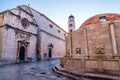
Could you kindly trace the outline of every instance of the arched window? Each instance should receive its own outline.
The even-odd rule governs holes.
[[[69,31],[72,32],[72,30]]]
[[[98,19],[100,19],[100,22],[104,22],[108,20],[107,19],[106,16],[102,16]]]
[[[48,25],[50,26],[48,27],[53,28],[53,25],[51,24]]]

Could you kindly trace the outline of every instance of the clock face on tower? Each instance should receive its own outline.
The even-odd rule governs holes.
[[[27,28],[29,25],[29,21],[25,18],[23,18],[21,22],[22,26],[25,28]]]

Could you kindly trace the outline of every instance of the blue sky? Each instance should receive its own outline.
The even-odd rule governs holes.
[[[31,7],[44,14],[49,18],[55,22],[57,24],[67,31],[68,23],[68,16],[71,14],[73,14],[75,18],[76,28],[77,30],[81,24],[87,19],[92,16],[97,15],[95,14],[110,13],[120,13],[120,0],[0,0],[0,12],[1,12],[8,9],[14,8],[18,5],[24,5],[22,4],[26,5],[30,4],[30,8]]]

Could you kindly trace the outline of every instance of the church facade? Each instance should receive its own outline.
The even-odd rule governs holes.
[[[66,55],[65,57],[61,59],[61,65],[65,67],[67,69],[71,71],[82,72],[97,72],[111,74],[115,74],[120,75],[120,14],[115,14],[110,13],[106,14],[100,14],[92,17],[87,20],[82,24],[78,30],[74,30],[74,28],[71,28],[73,32],[69,31],[69,33],[67,37],[66,38]],[[70,25],[69,25],[68,27],[75,27]],[[72,18],[72,19],[75,17],[70,17],[69,20]],[[67,29],[70,30],[70,28]],[[74,25],[73,23],[72,25]]]
[[[67,32],[60,27],[55,23],[52,21],[47,17],[43,14],[35,10],[31,9],[32,12],[34,16],[34,18],[38,24],[39,26],[38,30],[38,34],[40,34],[38,38],[38,42],[39,42],[37,46],[38,46],[38,50],[37,54],[38,52],[38,57],[43,59],[50,58],[60,58],[64,56],[65,56],[65,36],[67,36]]]
[[[61,28],[55,23],[43,14],[33,9],[28,6],[24,5],[20,6],[19,6],[10,10],[6,10],[6,11],[0,13],[0,59],[17,63],[21,61],[26,61],[32,59],[41,59],[56,58],[63,57],[65,54],[65,36],[67,35],[66,31],[65,31]]]

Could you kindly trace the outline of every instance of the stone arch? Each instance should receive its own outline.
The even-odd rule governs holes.
[[[19,52],[19,60],[25,60],[25,47],[23,46],[21,46]]]
[[[48,46],[48,58],[52,58],[53,50],[53,44],[51,42]]]
[[[26,61],[27,57],[27,49],[29,42],[24,40],[20,40],[22,41],[18,41],[17,51],[16,58],[16,63],[18,63],[22,60]]]

